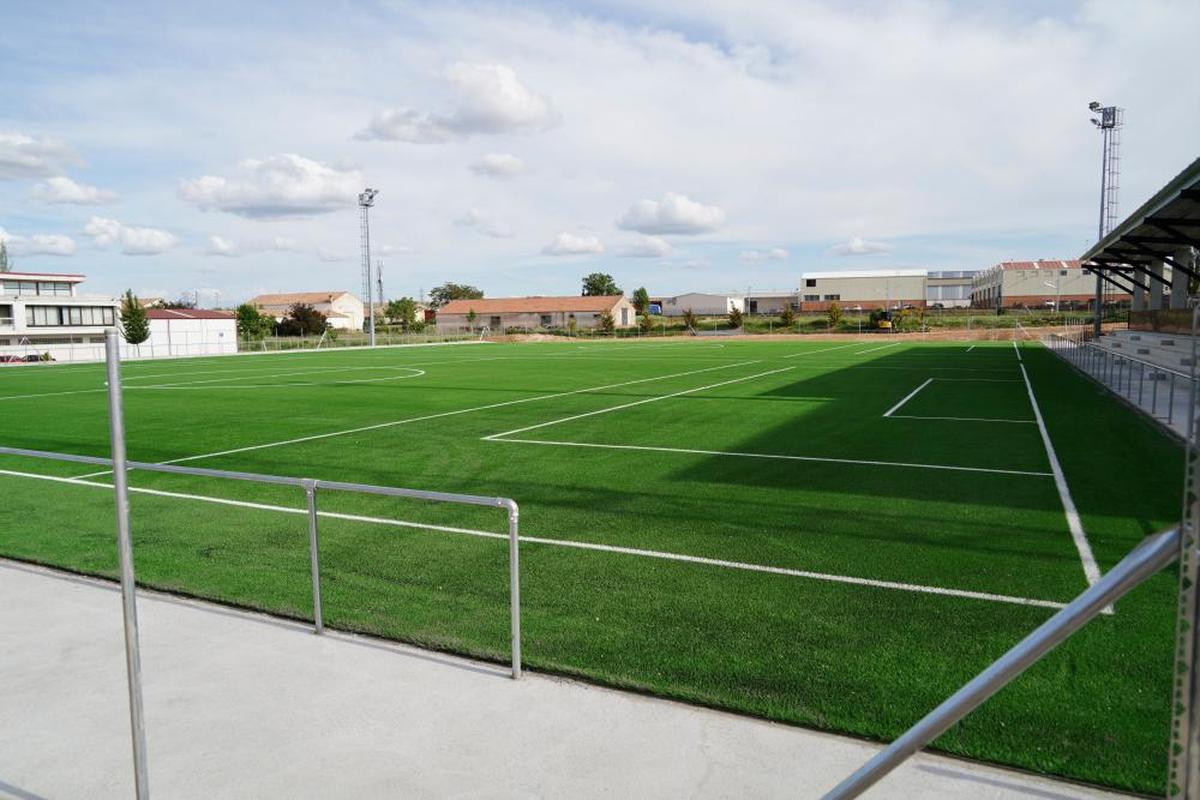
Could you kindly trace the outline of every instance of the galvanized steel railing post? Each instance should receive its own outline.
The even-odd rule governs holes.
[[[311,577],[313,604],[313,613],[315,633],[319,635],[323,633],[324,629],[320,585],[318,521],[316,498],[316,482],[311,480],[304,480],[303,485],[306,497],[309,529],[310,547]]]
[[[131,730],[136,797],[142,800],[149,798],[147,755],[141,682],[141,669],[136,601],[136,589],[129,512],[125,439],[120,374],[119,338],[115,327],[106,331],[105,343],[110,433],[117,532],[117,541],[123,613]]]
[[[508,512],[510,574],[510,635],[511,657],[511,675],[514,680],[521,678],[521,633],[519,552],[519,507],[513,500],[506,500],[505,505]]]

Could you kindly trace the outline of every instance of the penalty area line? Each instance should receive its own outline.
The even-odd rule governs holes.
[[[671,561],[875,588],[1044,608],[1058,610],[1065,607],[1065,603],[1040,599],[825,573],[678,553],[579,541],[520,535],[519,539],[522,543],[575,549]],[[507,541],[509,537],[504,533],[326,511],[317,511],[319,517],[398,527],[413,528],[443,533],[452,533]],[[170,498],[191,500],[271,512],[306,515],[307,509],[142,488],[130,486],[129,492]],[[105,489],[111,489],[113,485],[77,479],[0,469],[2,475]]]
[[[897,411],[931,383],[933,382],[934,378],[929,378],[902,399],[886,412],[883,415],[883,417],[891,417]]]

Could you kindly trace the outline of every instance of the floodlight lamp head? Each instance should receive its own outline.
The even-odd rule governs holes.
[[[358,202],[360,206],[367,207],[373,206],[375,198],[379,191],[368,187],[358,195]]]
[[[1088,106],[1089,110],[1095,111],[1101,108],[1101,103],[1097,101],[1091,101]]]

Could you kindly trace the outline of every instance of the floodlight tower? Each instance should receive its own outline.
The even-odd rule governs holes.
[[[1097,241],[1101,240],[1110,232],[1117,222],[1120,163],[1120,130],[1124,122],[1124,109],[1113,106],[1103,106],[1099,101],[1092,101],[1088,107],[1096,116],[1091,117],[1092,124],[1101,132],[1103,141],[1099,220]],[[1102,294],[1102,280],[1097,269],[1093,333],[1097,337],[1101,336]]]
[[[382,308],[385,302],[384,297],[382,271],[384,264],[383,260],[376,260],[376,271],[375,275],[376,281],[376,295]]]
[[[358,195],[358,204],[360,208],[361,220],[361,248],[363,289],[366,296],[369,338],[370,347],[375,347],[375,329],[370,252],[369,217],[369,210],[373,205],[378,191],[368,187]]]

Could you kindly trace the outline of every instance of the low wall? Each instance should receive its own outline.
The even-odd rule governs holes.
[[[206,356],[232,354],[237,352],[236,342],[223,341],[214,343],[197,342],[173,344],[147,342],[137,346],[121,343],[121,360],[126,361],[143,359]],[[102,362],[105,358],[105,347],[103,343],[73,344],[39,344],[0,346],[0,355],[15,355],[23,358],[30,354],[42,355],[48,353],[54,361],[67,363],[74,362]]]

